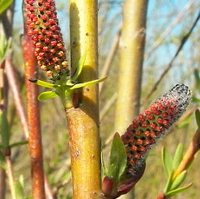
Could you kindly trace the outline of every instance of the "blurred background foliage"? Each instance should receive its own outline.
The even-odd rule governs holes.
[[[190,119],[183,126],[180,120],[177,125],[173,127],[167,137],[161,140],[157,146],[151,151],[148,159],[146,171],[143,177],[136,186],[135,193],[135,198],[146,199],[152,199],[162,192],[166,181],[161,161],[161,146],[164,145],[173,154],[179,143],[183,143],[184,147],[187,147],[197,127],[195,122],[194,109],[199,106],[200,98],[199,78],[200,74],[200,23],[197,24],[178,56],[172,64],[172,66],[151,96],[147,98],[148,94],[168,65],[175,54],[180,44],[182,39],[191,27],[199,13],[200,1],[196,0],[171,0],[167,1],[163,0],[150,0],[148,9],[146,39],[145,58],[144,62],[142,88],[141,105],[141,111],[151,103],[158,97],[167,91],[176,83],[183,83],[187,85],[191,88],[194,98],[187,111],[183,117],[191,114]],[[105,161],[106,161],[110,148],[110,139],[114,134],[114,125],[115,103],[117,95],[118,67],[119,60],[118,51],[118,42],[122,19],[122,14],[123,0],[99,0],[99,75],[102,76],[108,75],[108,79],[100,85],[100,107],[102,148]],[[52,100],[41,102],[41,119],[43,136],[44,154],[44,163],[45,171],[49,177],[50,183],[54,190],[58,192],[60,199],[71,196],[69,146],[66,144],[68,139],[66,128],[66,123],[65,116],[58,98]],[[21,5],[21,0],[14,2],[14,6],[8,11],[13,13],[13,21],[12,26],[7,27],[12,33],[13,40],[12,44],[13,54],[13,58],[19,85],[21,90],[21,94],[26,104],[25,93],[23,60],[20,41],[20,37],[23,32],[23,27]],[[30,172],[29,157],[26,145],[13,149],[12,154],[14,164],[15,176],[24,175],[27,194],[30,193]],[[194,162],[185,182],[193,182],[193,186],[186,192],[174,197],[184,199],[192,198],[197,199],[200,194],[200,185],[199,181],[200,177],[199,166],[200,158],[199,155]],[[69,49],[69,18],[68,1],[60,0],[56,0],[61,27],[63,32],[67,49]],[[9,119],[11,124],[12,140],[15,142],[23,140],[21,125],[17,117],[12,95],[9,92]],[[40,79],[45,79],[44,74],[40,73]]]

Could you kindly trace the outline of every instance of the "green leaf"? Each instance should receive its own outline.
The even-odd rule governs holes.
[[[172,170],[167,180],[167,181],[166,185],[164,189],[164,193],[166,193],[170,190],[172,189],[170,189],[172,184],[173,180],[174,171]]]
[[[173,160],[173,168],[175,171],[178,167],[183,157],[183,145],[181,144],[179,144],[176,150]]]
[[[0,167],[4,169],[6,169],[6,166],[5,157],[0,150]]]
[[[198,103],[200,103],[200,99],[198,97],[192,96],[192,102],[200,104]]]
[[[22,142],[17,142],[10,145],[10,148],[17,147],[15,146],[20,146],[24,145],[28,143],[28,141],[20,141]]]
[[[196,122],[198,126],[199,130],[200,128],[200,112],[198,108],[195,112]]]
[[[186,176],[187,172],[186,170],[185,170],[181,172],[173,181],[171,185],[170,190],[173,190],[180,186],[181,184],[184,180]]]
[[[173,161],[171,156],[165,147],[163,147],[162,152],[162,160],[164,168],[165,173],[167,178],[170,176],[173,166]]]
[[[177,129],[178,127],[179,129],[184,127],[190,123],[188,122],[190,122],[192,117],[194,116],[192,114],[190,115],[183,120],[182,122],[177,125]]]
[[[13,1],[14,0],[0,0],[0,14],[1,14],[10,6]]]
[[[183,187],[170,191],[166,193],[165,194],[166,197],[170,197],[177,194],[187,190],[188,189],[192,186],[192,183],[191,183],[188,185]]]
[[[54,98],[57,96],[58,96],[56,92],[52,91],[48,91],[40,93],[39,97],[38,95],[38,100],[41,101]]]
[[[15,183],[15,188],[16,198],[19,199],[24,199],[25,198],[23,185],[21,183],[19,180],[16,180]]]
[[[0,116],[0,132],[2,140],[2,146],[5,148],[9,147],[10,131],[8,122],[5,111],[3,111]]]
[[[109,166],[108,171],[108,177],[111,177],[115,179],[115,182],[119,182],[118,181],[124,172],[126,167],[127,161],[126,153],[124,145],[119,134],[117,133],[116,133],[113,139],[111,150]]]
[[[2,30],[0,33],[1,37],[0,38],[0,64],[3,62],[6,56],[6,54],[7,52],[10,47],[11,43],[11,38],[8,40],[7,40],[4,32]]]
[[[200,90],[200,74],[198,69],[195,69],[194,72],[195,79],[196,87],[198,90],[199,92]]]
[[[36,84],[37,85],[48,88],[56,88],[60,86],[61,85],[54,84],[40,80],[36,79],[31,79],[33,78],[29,79],[29,81]]]
[[[108,176],[108,171],[106,167],[104,157],[102,152],[101,154],[101,161],[103,172],[104,175],[107,176]]]
[[[106,79],[108,78],[106,77],[103,78],[94,80],[82,83],[80,83],[76,84],[69,89],[75,90],[73,89],[76,89],[81,88],[87,86],[93,85],[101,82],[105,80]]]
[[[76,81],[80,75],[82,71],[86,58],[86,54],[82,56],[79,61],[78,66],[76,69],[75,74],[72,76],[71,81]]]

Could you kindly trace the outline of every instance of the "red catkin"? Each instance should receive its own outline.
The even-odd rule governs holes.
[[[126,149],[127,155],[127,175],[134,175],[139,169],[145,160],[146,157],[149,150],[156,142],[161,136],[166,134],[169,129],[180,117],[185,110],[189,103],[191,99],[191,94],[189,88],[183,84],[177,84],[168,92],[160,98],[157,101],[150,105],[150,107],[137,117],[127,129],[125,133],[121,137]]]
[[[69,75],[69,69],[65,67],[68,66],[66,58],[66,52],[63,40],[58,21],[54,0],[25,0],[26,4],[26,15],[27,19],[26,22],[28,31],[28,35],[30,35],[32,39],[35,46],[35,55],[38,61],[38,65],[40,66],[42,70],[47,71],[47,76],[49,76],[51,80],[55,82],[60,79],[62,75]]]

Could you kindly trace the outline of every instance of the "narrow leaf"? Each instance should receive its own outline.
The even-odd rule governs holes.
[[[86,58],[86,54],[82,56],[79,61],[78,66],[76,69],[76,71],[74,75],[73,75],[71,79],[72,81],[76,81],[80,75],[82,71]]]
[[[29,81],[36,84],[37,85],[48,88],[55,88],[59,86],[60,85],[54,84],[40,80],[36,79],[31,79],[33,78],[29,79]]]
[[[125,148],[123,143],[118,133],[116,133],[113,139],[111,151],[110,158],[110,164],[108,169],[108,173],[109,177],[113,177],[115,180],[115,182],[117,182],[119,178],[120,178],[124,171],[126,167],[127,160]]]
[[[4,169],[6,169],[6,166],[5,157],[0,150],[0,167]]]
[[[4,148],[5,148],[9,147],[10,131],[8,122],[5,111],[1,113],[0,118],[0,132],[2,140],[2,144]]]
[[[12,148],[16,146],[20,146],[24,145],[28,143],[28,141],[20,141],[22,142],[17,142],[10,145],[10,148]]]
[[[173,190],[180,186],[181,184],[184,180],[186,176],[187,172],[185,169],[184,171],[183,171],[173,180],[170,190]]]
[[[187,190],[188,189],[192,186],[192,183],[191,183],[188,185],[183,187],[170,191],[166,193],[165,194],[166,197],[170,197],[177,194]]]
[[[195,103],[200,103],[200,99],[198,97],[194,96],[192,96],[192,101]]]
[[[173,160],[173,169],[176,170],[180,163],[183,157],[183,145],[181,144],[179,144],[176,150]]]
[[[104,157],[102,152],[101,154],[101,161],[103,172],[104,175],[107,176],[108,176],[108,169],[106,167]]]
[[[69,89],[75,90],[73,89],[76,89],[81,88],[87,86],[93,85],[101,82],[105,80],[106,79],[108,78],[106,77],[103,78],[94,80],[82,83],[80,83],[76,84]]]
[[[1,32],[0,43],[0,64],[3,62],[6,56],[6,54],[9,48],[10,48],[11,42],[11,38],[8,39],[10,40],[7,40],[4,32]]]
[[[188,125],[191,120],[191,118],[194,116],[192,114],[190,115],[184,119],[181,123],[179,123],[176,127],[180,129],[181,128],[186,127],[184,126]]]
[[[173,180],[174,171],[172,170],[167,180],[167,181],[166,185],[164,189],[164,193],[167,193],[170,189],[171,191],[171,187]]]
[[[14,0],[0,0],[0,14],[1,14],[10,6],[13,1]]]
[[[162,152],[162,160],[164,168],[165,173],[167,178],[170,176],[172,168],[173,168],[173,161],[171,156],[165,147],[163,147]]]
[[[38,96],[38,100],[41,101],[51,99],[56,97],[57,95],[58,97],[57,93],[56,93],[53,91],[45,91],[47,92],[43,92]]]
[[[196,122],[198,126],[199,130],[200,128],[200,112],[198,108],[195,112]]]
[[[196,69],[194,70],[195,84],[196,82],[196,87],[200,92],[200,76],[199,71],[200,70]]]
[[[19,199],[24,199],[25,197],[24,193],[24,189],[22,185],[19,180],[16,180],[15,183],[15,188],[16,198]]]

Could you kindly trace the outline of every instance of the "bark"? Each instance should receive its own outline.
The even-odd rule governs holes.
[[[123,133],[130,124],[133,119],[138,115],[140,107],[141,86],[142,82],[142,71],[143,65],[145,44],[146,22],[147,10],[148,0],[143,0],[139,1],[135,0],[126,0],[124,4],[123,17],[123,22],[120,41],[119,45],[120,55],[119,71],[118,88],[118,96],[116,104],[115,127],[115,132]],[[125,198],[127,199],[129,198],[134,199],[134,194],[130,192],[130,193],[120,198]]]
[[[81,102],[78,108],[72,108],[66,111],[69,130],[71,161],[72,177],[73,189],[73,198],[76,199],[88,198],[93,199],[100,197],[100,149],[99,126],[99,115],[98,92],[98,85],[84,87],[81,91]],[[86,56],[84,66],[79,82],[83,82],[96,79],[98,75],[97,71],[98,71],[97,32],[97,1],[84,0],[86,1],[78,0],[70,0],[70,25],[71,57],[72,72],[78,66],[78,62],[81,57]]]
[[[36,66],[37,68],[36,60],[34,55],[32,42],[29,37],[25,35],[22,42],[24,58],[25,66],[25,80],[27,92],[26,91],[27,101],[27,117],[29,128],[29,150],[31,161],[31,167],[32,189],[32,195],[33,199],[45,199],[44,175],[43,166],[42,140],[40,125],[40,113],[39,102],[37,99],[38,93],[39,95],[39,90],[38,86],[30,82],[29,83],[29,78],[37,78],[37,71]]]

